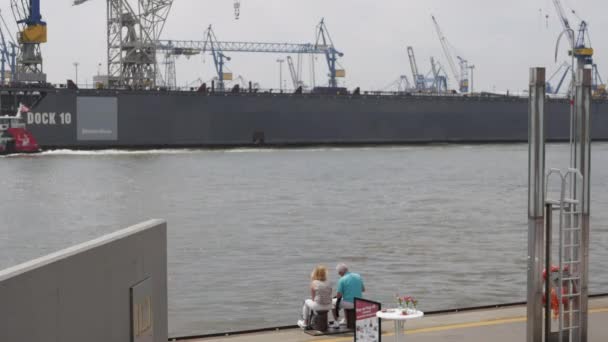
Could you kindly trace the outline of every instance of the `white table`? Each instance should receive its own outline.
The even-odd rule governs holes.
[[[403,315],[403,309],[389,309],[385,312],[379,311],[376,314],[376,316],[384,320],[393,320],[395,328],[395,342],[403,341],[405,321],[409,320],[422,318],[424,316],[424,312],[417,310],[408,310],[408,315]]]

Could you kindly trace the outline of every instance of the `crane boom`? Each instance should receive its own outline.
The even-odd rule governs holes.
[[[414,80],[416,89],[420,90],[424,90],[425,88],[425,82],[424,75],[420,75],[416,61],[414,52],[413,47],[409,46],[408,45],[407,49],[410,65],[412,71],[412,75]]]
[[[571,31],[572,29],[570,25],[569,20],[566,15],[563,7],[560,0],[553,0],[553,2],[561,22],[564,29],[565,30]],[[575,44],[574,43],[574,37],[570,34],[568,34],[568,38],[570,41],[571,45]]]
[[[291,56],[287,56],[287,61],[291,76],[294,89],[297,89],[300,85],[300,81],[298,78],[297,72],[292,59]]]
[[[448,62],[449,67],[452,74],[456,80],[460,83],[461,78],[458,72],[453,58],[450,52],[446,37],[444,35],[435,17],[433,15],[432,18],[437,33],[442,46],[443,51]]]

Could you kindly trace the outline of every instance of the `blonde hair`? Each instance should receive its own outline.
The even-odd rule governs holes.
[[[326,281],[327,277],[327,268],[323,265],[317,265],[311,274],[311,279],[312,281],[317,280],[322,281]]]

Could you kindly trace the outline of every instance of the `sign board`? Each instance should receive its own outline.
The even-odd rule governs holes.
[[[355,327],[354,342],[381,342],[381,322],[380,318],[376,317],[376,313],[381,310],[381,304],[379,303],[359,298],[355,298]]]
[[[131,288],[131,328],[131,342],[154,342],[153,306],[152,299],[153,295],[152,282],[150,278],[147,279],[139,283]]]

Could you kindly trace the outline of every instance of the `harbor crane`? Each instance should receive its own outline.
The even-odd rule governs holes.
[[[546,84],[547,93],[555,95],[559,93],[561,89],[564,82],[571,73],[572,69],[571,64],[567,62],[563,62],[555,72],[547,79]],[[553,86],[553,80],[559,76],[557,85]]]
[[[299,56],[306,54],[313,55],[325,55],[328,61],[329,73],[329,83],[337,86],[336,78],[345,77],[345,70],[336,68],[338,56],[343,56],[334,46],[328,34],[326,34],[325,43],[320,37],[317,43],[306,43],[302,44],[294,43],[247,42],[215,41],[214,47],[223,53],[230,52],[266,53],[289,54],[296,54]],[[169,40],[158,40],[156,46],[158,52],[163,52],[179,56],[183,55],[190,56],[206,53],[210,47],[207,39],[203,41]],[[327,32],[323,20],[322,22],[323,32]],[[298,79],[301,83],[300,74],[297,71]]]
[[[413,78],[416,90],[420,91],[424,91],[426,88],[426,81],[425,76],[419,73],[418,67],[416,61],[414,52],[413,47],[409,46],[408,45],[407,50],[408,55]]]
[[[604,83],[598,70],[597,64],[593,64],[593,68],[592,72],[593,78],[593,87],[594,95],[597,96],[605,97],[608,95],[606,87],[606,84]]]
[[[108,84],[113,87],[123,88],[146,89],[156,87],[158,71],[157,52],[157,43],[164,28],[168,15],[173,4],[173,0],[107,0],[107,62]],[[75,0],[72,5],[81,5],[90,0]]]
[[[380,90],[383,91],[388,91],[386,90],[395,91],[395,89],[398,93],[402,93],[411,91],[412,87],[407,76],[405,75],[401,75],[401,76]]]
[[[573,29],[567,16],[560,0],[552,0],[564,30],[560,35],[558,39],[555,54],[555,58],[557,58],[559,43],[563,35],[566,35],[570,44],[569,49],[569,54],[573,59],[573,65],[572,72],[574,81],[578,76],[578,71],[587,68],[592,69],[594,74],[593,91],[595,96],[604,96],[606,93],[606,86],[599,75],[597,66],[593,61],[594,50],[592,47],[589,39],[588,24],[585,20],[581,20],[577,34]]]
[[[13,79],[20,82],[31,83],[46,83],[46,76],[43,71],[43,60],[41,52],[40,45],[47,42],[47,25],[42,19],[40,8],[40,0],[10,0],[11,8],[19,31],[17,37],[19,46],[16,64],[16,72]]]
[[[457,56],[459,66],[459,70],[458,70],[446,37],[440,27],[435,17],[432,15],[432,19],[444,53],[453,76],[458,81],[460,93],[469,93],[469,85],[468,72],[469,70],[468,61],[460,56]]]
[[[441,93],[447,93],[447,77],[444,73],[443,67],[441,65],[438,61],[436,61],[434,57],[430,57],[431,69],[432,74],[433,78],[432,79],[432,83],[431,87],[434,92]]]
[[[17,45],[12,38],[7,24],[0,11],[0,78],[1,76],[0,84],[5,85],[7,80],[12,79],[16,73],[16,54]],[[8,42],[6,37],[11,38]],[[7,64],[9,69],[7,72]]]
[[[296,67],[291,56],[287,56],[286,60],[288,65],[294,89],[297,89],[304,86],[302,80],[301,82],[300,77],[299,68],[296,68]],[[298,66],[300,66],[300,61],[298,56]]]
[[[231,58],[224,54],[219,43],[211,25],[210,25],[205,33],[206,40],[203,46],[203,51],[210,51],[213,58],[218,79],[218,91],[224,91],[225,87],[225,81],[232,81],[233,78],[232,73],[225,73],[224,70],[225,62],[231,60]]]
[[[586,21],[582,20],[579,26],[577,38],[575,36],[575,32],[572,28],[569,20],[565,13],[565,12],[560,0],[553,0],[553,2],[561,22],[564,29],[561,35],[566,34],[570,43],[570,48],[569,55],[573,56],[577,63],[577,69],[582,69],[586,66],[593,66],[593,57],[594,51],[588,43],[588,25]],[[559,44],[559,38],[558,40],[558,46]]]
[[[344,54],[336,49],[333,42],[323,18],[317,27],[317,35],[315,46],[315,48],[323,48],[325,52],[326,60],[328,65],[329,71],[329,88],[337,88],[337,78],[341,78],[345,77],[345,69],[337,69],[338,58],[344,56]]]

